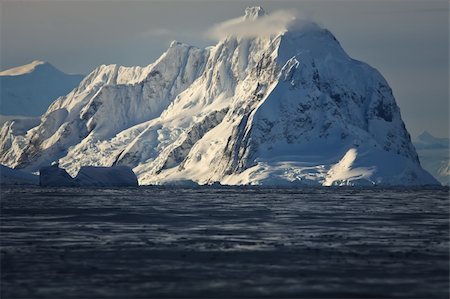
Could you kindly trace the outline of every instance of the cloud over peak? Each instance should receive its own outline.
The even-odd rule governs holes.
[[[305,26],[307,24],[313,24],[303,17],[295,10],[278,10],[271,13],[267,14],[261,9],[265,13],[261,13],[253,17],[249,17],[249,7],[246,10],[246,16],[232,19],[216,24],[212,28],[206,32],[206,37],[216,40],[220,40],[228,36],[233,36],[246,38],[257,37],[269,37],[284,32],[290,28],[296,28]]]

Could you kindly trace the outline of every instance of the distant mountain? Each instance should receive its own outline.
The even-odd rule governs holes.
[[[67,74],[57,69],[48,62],[38,61],[34,61],[29,64],[21,66],[0,72],[0,115],[40,116],[47,110],[50,104],[60,96],[67,94],[79,84],[83,77],[82,75],[73,75]]]
[[[422,134],[420,134],[414,142],[416,149],[437,149],[441,148],[444,149],[448,149],[449,147],[449,138],[441,138],[435,137],[425,130]]]
[[[213,47],[202,49],[176,42],[155,62],[145,67],[100,66],[85,78],[75,90],[56,100],[42,117],[39,125],[23,134],[14,134],[12,124],[7,121],[0,132],[0,162],[11,167],[32,171],[56,161],[74,176],[83,165],[101,166],[124,165],[131,167],[138,176],[140,184],[175,184],[184,182],[206,184],[311,185],[414,185],[437,184],[436,180],[421,167],[389,85],[377,70],[362,62],[350,58],[331,32],[311,22],[302,22],[272,35],[253,37],[228,36]],[[240,22],[248,24],[268,17],[261,7],[247,8]]]
[[[414,144],[418,153],[422,166],[428,171],[444,185],[450,185],[450,154],[449,156],[450,146],[449,148],[450,138],[438,138],[425,131],[414,140]]]

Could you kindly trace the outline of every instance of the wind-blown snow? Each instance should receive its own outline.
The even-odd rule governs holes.
[[[207,37],[219,40],[226,38],[227,36],[231,36],[244,38],[265,37],[269,37],[280,33],[287,30],[296,20],[297,15],[296,11],[279,10],[273,12],[269,15],[260,7],[248,7],[245,11],[245,16],[229,20],[215,25],[206,33]]]
[[[214,46],[203,50],[176,42],[154,63],[146,67],[125,68],[114,65],[99,67],[86,77],[77,88],[67,95],[56,100],[42,117],[40,124],[23,135],[14,135],[7,126],[2,128],[4,136],[9,136],[1,145],[0,162],[13,167],[33,170],[57,160],[73,177],[83,165],[102,166],[123,165],[131,167],[138,176],[140,184],[157,184],[191,182],[210,184],[217,182],[224,184],[307,185],[412,185],[435,184],[436,180],[422,168],[401,117],[390,87],[378,71],[364,63],[351,59],[331,33],[315,24],[304,21],[302,26],[292,26],[278,33],[267,36],[228,35]],[[248,8],[244,18],[255,22],[268,17],[260,8]]]

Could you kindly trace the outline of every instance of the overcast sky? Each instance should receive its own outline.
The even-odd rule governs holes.
[[[425,130],[441,138],[449,135],[449,1],[362,1],[187,1],[62,1],[0,1],[0,70],[28,63],[36,59],[48,61],[65,72],[87,74],[99,64],[146,65],[152,62],[163,53],[173,39],[201,47],[212,45],[216,42],[208,37],[206,33],[214,24],[242,15],[246,6],[261,5],[267,12],[283,9],[295,9],[333,32],[345,50],[354,58],[368,63],[378,69],[386,78],[393,90],[407,127],[413,137]]]

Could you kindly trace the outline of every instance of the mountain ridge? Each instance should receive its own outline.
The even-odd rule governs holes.
[[[0,115],[7,115],[30,116],[40,116],[46,111],[51,103],[58,97],[66,94],[78,85],[82,79],[84,75],[67,74],[59,70],[48,62],[36,60],[31,63],[0,72]]]

